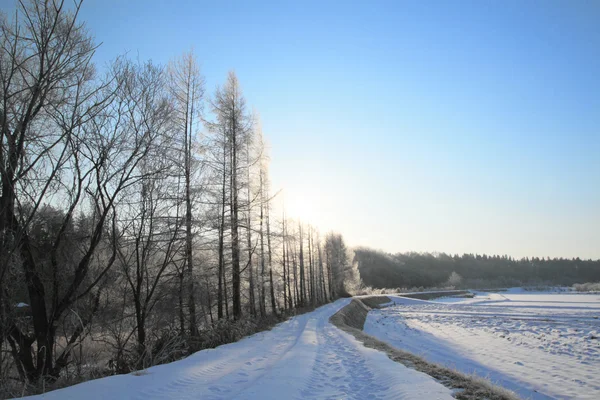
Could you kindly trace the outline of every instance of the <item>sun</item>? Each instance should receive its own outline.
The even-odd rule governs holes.
[[[285,208],[286,216],[308,223],[317,223],[319,215],[316,196],[309,196],[301,192],[297,192],[290,190],[285,192]]]

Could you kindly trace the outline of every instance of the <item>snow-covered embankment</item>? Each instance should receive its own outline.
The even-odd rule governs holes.
[[[341,299],[333,303],[323,306],[312,312],[298,316],[278,325],[270,331],[258,333],[238,342],[199,352],[183,360],[155,367],[136,373],[109,377],[87,382],[45,394],[39,398],[63,400],[84,398],[88,400],[97,399],[274,399],[343,398],[366,399],[452,399],[452,391],[427,375],[408,368],[392,360],[384,353],[364,346],[351,335],[333,326],[329,321],[330,317],[350,303],[351,299]]]

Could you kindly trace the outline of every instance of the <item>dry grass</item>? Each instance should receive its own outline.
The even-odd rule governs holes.
[[[330,318],[330,322],[339,328],[352,335],[366,346],[386,353],[389,358],[408,367],[427,374],[431,376],[447,387],[455,390],[454,397],[461,400],[475,400],[479,399],[500,400],[515,400],[519,398],[516,394],[504,388],[495,385],[487,379],[474,375],[468,375],[425,360],[413,354],[395,348],[386,343],[366,334],[362,330],[369,310],[389,301],[384,295],[370,298],[352,300],[352,302]]]
[[[131,373],[131,375],[136,376],[143,376],[148,374],[149,373],[146,368],[142,370],[138,370]]]

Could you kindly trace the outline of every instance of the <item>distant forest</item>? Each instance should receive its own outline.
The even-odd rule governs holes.
[[[600,281],[600,260],[591,260],[556,258],[523,258],[518,260],[508,256],[493,256],[473,254],[453,255],[442,253],[418,253],[414,252],[391,254],[364,248],[355,250],[355,259],[363,284],[375,288],[408,288],[449,286],[474,288],[518,286],[525,285],[571,285],[579,283]]]

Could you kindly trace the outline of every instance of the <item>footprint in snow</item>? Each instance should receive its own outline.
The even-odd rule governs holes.
[[[519,361],[517,361],[513,363],[516,365],[523,366],[525,365],[521,362]]]

